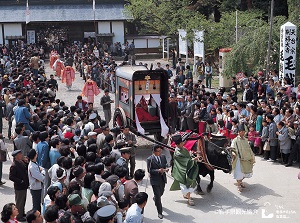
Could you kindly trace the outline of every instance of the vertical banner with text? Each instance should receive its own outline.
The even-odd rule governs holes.
[[[293,85],[295,86],[295,82],[296,62],[296,44],[297,42],[296,27],[293,23],[288,22],[281,26],[280,31],[280,53],[279,74],[279,80],[283,83],[284,78],[286,77],[290,78]]]
[[[186,31],[182,29],[178,29],[179,37],[179,55],[182,54],[182,55],[186,55],[186,64],[188,64],[188,48],[187,37],[187,33]]]
[[[186,55],[187,53],[187,41],[186,36],[187,34],[185,30],[181,29],[178,30],[179,34],[179,54],[181,54]]]

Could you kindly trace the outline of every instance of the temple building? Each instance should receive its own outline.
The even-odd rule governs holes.
[[[52,41],[65,41],[69,42],[84,41],[88,38],[96,38],[100,42],[105,42],[109,44],[119,42],[124,44],[125,38],[126,20],[131,19],[125,12],[124,6],[125,0],[95,0],[95,4],[93,7],[93,0],[66,0],[62,1],[56,0],[28,0],[28,9],[26,6],[26,0],[0,0],[0,44],[14,44],[15,41],[20,40],[29,43],[40,43]]]

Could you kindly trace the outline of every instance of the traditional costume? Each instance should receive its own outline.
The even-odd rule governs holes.
[[[86,97],[87,97],[87,101],[90,102],[94,103],[94,95],[98,96],[97,95],[101,92],[100,91],[95,81],[94,81],[90,79],[88,79],[85,84],[82,90],[82,95]]]
[[[57,55],[58,57],[57,51],[53,50],[52,50],[50,54],[50,68],[53,69],[53,65],[56,60],[57,60]]]
[[[148,107],[146,100],[145,101],[144,96],[140,101],[140,107],[136,107],[136,113],[138,117],[139,122],[150,121],[160,120],[159,119],[159,117],[155,116],[151,116],[151,115],[148,111],[147,109]]]
[[[255,162],[255,157],[247,139],[238,135],[237,137],[233,139],[231,146],[231,147],[235,149],[234,153],[236,154],[232,164],[233,173],[234,179],[236,179],[238,183],[238,190],[241,191],[243,187],[245,187],[242,182],[243,179],[252,177],[253,171],[253,165]],[[239,132],[241,131],[245,131],[245,127],[242,123],[238,128]]]
[[[72,83],[75,79],[75,71],[72,67],[68,66],[66,66],[63,71],[62,76],[62,83],[66,83],[66,87],[68,88],[69,91],[71,89]]]
[[[177,190],[181,190],[184,196],[185,196],[189,193],[194,192],[196,185],[196,178],[198,175],[198,166],[197,162],[193,160],[189,152],[186,148],[178,148],[178,146],[182,141],[182,139],[180,135],[176,135],[172,137],[172,139],[176,144],[177,145],[175,149],[174,158],[174,163],[172,171],[172,176],[174,179],[174,181],[170,189],[172,191]]]
[[[58,58],[54,63],[53,65],[53,69],[56,73],[56,76],[59,78],[61,78],[61,74],[65,67],[62,61]]]

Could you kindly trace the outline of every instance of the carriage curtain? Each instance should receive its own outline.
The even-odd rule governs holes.
[[[135,112],[135,116],[136,124],[138,132],[143,133],[141,134],[145,134],[145,130],[144,129],[141,125],[139,120],[135,109],[134,108]],[[136,106],[140,101],[142,99],[143,95],[135,95],[135,97],[134,102]],[[150,94],[149,97],[150,99]]]
[[[169,131],[169,129],[164,120],[161,112],[160,102],[161,102],[160,94],[152,94],[152,96],[156,103],[159,109],[159,113],[161,128],[161,135],[162,137],[166,137]]]

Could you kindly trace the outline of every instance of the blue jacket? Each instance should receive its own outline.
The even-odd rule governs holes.
[[[37,149],[36,149],[38,154],[37,161],[38,165],[42,166],[43,168],[48,169],[51,167],[49,153],[50,149],[48,143],[45,141],[41,142],[40,141],[37,145]]]
[[[61,155],[57,149],[55,148],[51,148],[49,153],[50,163],[51,167],[58,162],[57,161],[57,160]]]
[[[15,118],[16,123],[21,123],[28,124],[29,122],[29,118],[30,120],[31,115],[27,107],[23,106],[19,106],[14,112]]]

